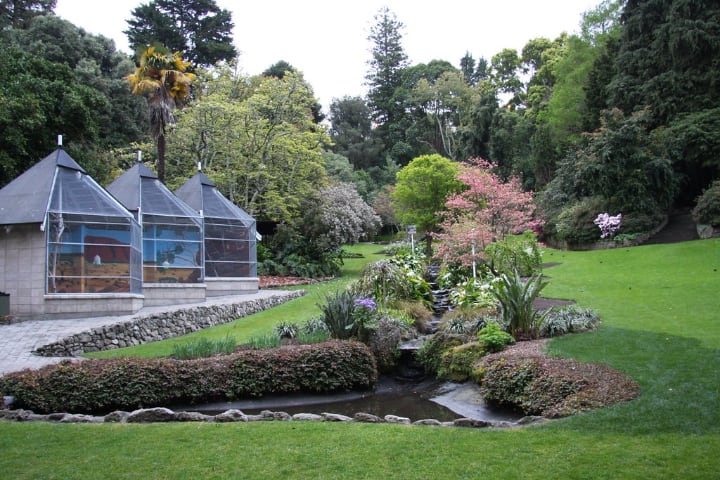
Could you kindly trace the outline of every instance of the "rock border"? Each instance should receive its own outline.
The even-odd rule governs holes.
[[[136,317],[131,320],[98,327],[69,336],[57,341],[40,347],[33,351],[35,355],[50,357],[77,357],[84,353],[128,347],[179,336],[210,327],[231,322],[237,319],[271,308],[304,295],[305,290],[293,290],[291,291],[278,291],[277,294],[269,297],[224,304],[204,305]]]
[[[216,415],[209,415],[198,412],[175,411],[162,407],[139,409],[131,412],[115,411],[103,416],[65,413],[36,414],[30,410],[19,409],[15,410],[0,410],[0,421],[13,422],[89,423],[97,424],[106,423],[157,423],[180,422],[229,423],[241,423],[269,421],[360,423],[389,424],[413,426],[424,426],[503,429],[545,424],[551,421],[545,417],[533,416],[524,417],[516,422],[496,421],[488,421],[470,418],[459,418],[452,421],[441,422],[435,419],[423,419],[412,422],[409,418],[392,415],[381,417],[367,413],[359,412],[352,417],[331,413],[314,414],[308,413],[289,414],[281,411],[262,410],[258,415],[248,415],[237,409],[230,409]]]

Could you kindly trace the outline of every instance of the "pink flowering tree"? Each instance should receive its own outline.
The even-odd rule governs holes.
[[[522,191],[520,180],[514,177],[505,182],[492,172],[492,163],[480,158],[473,158],[462,164],[460,173],[457,179],[468,188],[461,192],[451,195],[446,202],[443,214],[442,231],[434,236],[441,242],[438,254],[445,262],[456,261],[467,266],[483,260],[484,247],[509,235],[539,228],[542,223],[535,215],[534,193]]]

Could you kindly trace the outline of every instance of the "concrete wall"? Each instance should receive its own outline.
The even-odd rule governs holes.
[[[205,283],[207,286],[207,297],[225,296],[256,293],[259,288],[259,277],[253,277],[244,278],[238,277],[220,277],[214,278],[205,277]]]
[[[206,284],[177,284],[155,283],[143,283],[143,292],[145,299],[144,306],[148,307],[153,306],[167,306],[179,304],[194,303],[200,303],[206,300]]]
[[[17,317],[27,317],[43,315],[45,311],[44,299],[45,291],[46,256],[45,233],[41,231],[39,224],[0,226],[0,291],[10,294],[10,315]]]

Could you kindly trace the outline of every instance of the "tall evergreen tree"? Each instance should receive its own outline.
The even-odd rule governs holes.
[[[372,111],[372,118],[377,126],[376,133],[384,144],[386,148],[386,153],[405,164],[412,158],[412,148],[404,142],[406,125],[403,125],[404,109],[404,99],[401,87],[403,83],[403,71],[408,65],[407,56],[402,46],[402,32],[404,25],[387,7],[383,7],[374,17],[376,23],[372,27],[368,39],[372,44],[371,52],[372,56],[368,63],[369,68],[365,78],[368,88],[368,103]]]
[[[56,5],[56,0],[2,0],[0,3],[0,30],[12,28],[17,29],[23,29],[27,28],[34,17],[47,14],[52,13]]]
[[[140,5],[133,10],[131,19],[127,20],[129,27],[125,32],[128,36],[130,46],[137,50],[158,43],[173,51],[181,51],[193,65],[210,66],[221,60],[229,60],[237,56],[237,51],[233,45],[232,30],[234,26],[231,14],[228,10],[219,8],[215,0],[154,0],[149,3]]]

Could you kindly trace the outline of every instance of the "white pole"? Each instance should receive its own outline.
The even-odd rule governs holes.
[[[61,134],[57,136],[57,145],[60,147],[62,147],[63,143],[63,138],[62,134]]]
[[[473,274],[473,278],[475,281],[476,277],[476,268],[475,249],[475,242],[473,239],[472,246],[472,254],[473,260],[472,264]]]
[[[142,152],[143,151],[139,150],[137,152],[137,159],[138,163],[142,163]]]

